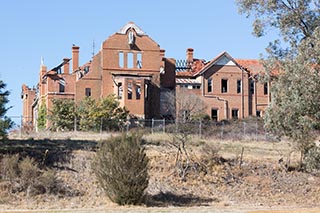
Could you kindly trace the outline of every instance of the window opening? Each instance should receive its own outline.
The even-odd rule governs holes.
[[[123,52],[119,52],[119,67],[122,68],[124,67],[124,53]]]
[[[259,117],[261,117],[261,111],[259,110],[256,111],[256,116]]]
[[[118,84],[118,90],[117,95],[118,99],[122,99],[123,89],[122,84],[120,81]]]
[[[132,99],[132,83],[128,83],[127,93],[128,97],[128,99]]]
[[[134,55],[132,52],[128,52],[127,55],[127,64],[128,68],[133,68],[134,66],[134,57],[133,59]]]
[[[145,93],[145,99],[148,100],[148,85],[146,82],[145,87],[144,95]]]
[[[241,93],[242,89],[242,84],[241,80],[237,80],[237,92],[238,94]]]
[[[136,99],[139,100],[141,96],[141,86],[139,82],[137,85],[136,83]]]
[[[212,78],[209,78],[208,81],[208,92],[212,92],[212,87],[213,85]]]
[[[234,119],[238,119],[239,116],[238,115],[239,112],[238,109],[232,109],[232,118]]]
[[[136,64],[137,68],[141,69],[142,67],[142,54],[141,53],[137,53],[137,60]]]
[[[61,93],[65,92],[65,82],[63,79],[59,81],[59,92]]]
[[[253,94],[254,94],[255,90],[255,87],[254,80],[250,79],[250,93]]]
[[[268,93],[268,83],[264,83],[264,95],[267,95]]]
[[[218,121],[218,109],[211,109],[211,119],[214,121]]]
[[[226,79],[222,79],[221,82],[221,92],[223,93],[227,93],[228,91],[228,80]]]
[[[85,88],[85,95],[86,97],[90,97],[91,95],[91,88]]]

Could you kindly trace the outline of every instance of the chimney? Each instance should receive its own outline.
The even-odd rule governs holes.
[[[47,71],[47,67],[43,64],[41,64],[40,67],[40,77],[41,79],[43,75],[44,76],[45,75]]]
[[[165,50],[164,49],[160,49],[160,57],[164,58],[165,56]]]
[[[63,61],[64,65],[63,66],[64,74],[69,74],[69,70],[70,64],[69,63],[70,59],[68,58],[64,58]]]
[[[190,48],[188,48],[186,52],[186,58],[187,62],[193,62],[193,53],[194,49]]]
[[[78,46],[74,46],[73,44],[72,49],[72,70],[73,72],[77,70],[79,67],[79,48]]]

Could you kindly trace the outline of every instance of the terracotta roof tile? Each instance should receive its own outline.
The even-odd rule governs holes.
[[[260,60],[254,59],[236,59],[235,61],[243,68],[252,74],[257,74],[263,72],[264,72],[265,68],[264,67]]]

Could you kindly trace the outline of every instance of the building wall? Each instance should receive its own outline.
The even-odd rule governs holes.
[[[102,43],[101,50],[86,64],[79,66],[79,47],[72,46],[72,67],[68,58],[64,58],[59,66],[64,71],[58,73],[56,69],[49,70],[42,64],[40,68],[38,88],[38,94],[36,98],[36,91],[28,88],[24,85],[22,94],[24,122],[35,122],[38,106],[45,103],[49,112],[52,107],[52,100],[56,98],[64,98],[73,99],[77,104],[87,96],[98,99],[113,95],[119,100],[120,106],[125,107],[135,116],[145,118],[171,117],[170,113],[175,111],[174,107],[167,108],[170,95],[174,97],[175,91],[179,91],[180,85],[176,85],[176,59],[165,58],[165,50],[161,49],[159,45],[133,23],[130,22],[119,31],[108,38]],[[207,105],[206,113],[212,116],[212,110],[217,110],[217,120],[231,119],[234,111],[238,110],[237,117],[242,118],[252,115],[263,115],[270,98],[270,94],[265,94],[264,85],[255,83],[254,94],[251,93],[250,80],[250,73],[245,71],[226,57],[225,57],[196,77],[192,77],[200,87],[191,88],[189,92],[199,96]],[[197,62],[200,66],[194,66],[199,70],[204,68],[205,64],[200,60],[193,59],[193,49],[189,48],[187,52],[187,62]],[[222,91],[223,84],[222,80],[227,80],[227,92]],[[211,78],[212,86],[211,91],[208,90],[208,82]],[[241,81],[241,92],[239,90],[237,81]],[[64,85],[64,91],[60,91],[62,81]]]

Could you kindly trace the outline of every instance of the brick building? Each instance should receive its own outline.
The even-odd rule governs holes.
[[[129,22],[117,32],[104,41],[100,51],[88,62],[80,66],[79,59],[80,48],[72,45],[72,58],[64,58],[59,65],[50,70],[41,62],[38,84],[36,88],[30,88],[25,85],[22,86],[23,116],[23,125],[36,125],[39,107],[44,103],[47,109],[52,108],[52,100],[56,98],[65,98],[72,99],[79,103],[86,95],[98,99],[113,94],[118,98],[121,106],[125,106],[133,115],[144,119],[174,117],[168,107],[168,94],[173,94],[182,87],[188,88],[188,91],[200,96],[208,106],[207,113],[215,120],[234,118],[243,118],[252,115],[261,116],[268,103],[269,98],[268,85],[261,85],[255,82],[255,73],[263,68],[257,60],[235,60],[227,53],[223,53],[209,62],[193,58],[193,49],[187,49],[187,58],[183,61],[165,57],[165,51],[140,28],[134,22]]]
[[[203,100],[207,107],[206,112],[213,120],[221,120],[235,118],[244,118],[250,116],[262,116],[270,100],[269,86],[267,82],[263,84],[257,81],[257,77],[264,69],[259,60],[245,60],[241,59],[235,60],[226,52],[224,52],[208,62],[193,58],[193,49],[189,48],[186,54],[186,60],[179,63],[177,67],[176,77],[177,89],[177,94],[181,88],[185,88],[190,93],[198,95]]]

